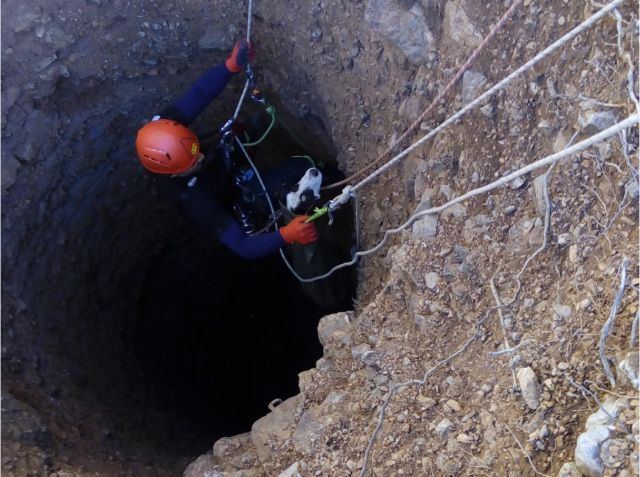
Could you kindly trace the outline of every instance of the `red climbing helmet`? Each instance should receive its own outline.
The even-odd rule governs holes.
[[[136,139],[136,150],[141,164],[149,171],[161,174],[175,174],[189,170],[198,160],[200,151],[198,138],[194,133],[180,123],[166,119],[158,119],[148,123],[139,130]]]

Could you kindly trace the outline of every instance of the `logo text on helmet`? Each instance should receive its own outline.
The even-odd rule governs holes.
[[[198,146],[197,143],[194,142],[191,147],[191,154],[194,155],[196,154],[198,150]]]

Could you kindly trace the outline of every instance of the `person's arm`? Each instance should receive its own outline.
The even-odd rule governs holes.
[[[236,253],[244,258],[249,259],[260,258],[271,254],[285,245],[295,243],[305,245],[314,242],[319,238],[314,224],[310,223],[305,223],[309,216],[303,215],[294,217],[288,224],[276,231],[252,236],[244,235],[236,222],[231,222],[219,237],[220,241]]]
[[[155,182],[159,195],[169,202],[173,204],[200,227],[213,235],[232,251],[246,259],[254,259],[268,256],[287,244],[294,243],[306,244],[317,240],[318,236],[314,225],[304,223],[308,216],[297,216],[288,224],[277,231],[251,236],[243,234],[238,223],[225,209],[207,187],[203,184],[196,183],[195,188],[186,191],[182,182],[168,177],[158,177]]]
[[[233,74],[240,72],[245,67],[247,63],[255,59],[255,48],[245,40],[239,40],[225,62],[206,71],[198,79],[186,93],[160,114],[161,117],[176,120],[187,127],[204,109],[213,100],[223,91]]]
[[[175,108],[179,112],[181,123],[187,126],[201,113],[206,106],[222,92],[233,74],[224,63],[219,65],[206,71],[192,86],[184,95],[175,101],[169,109]],[[162,113],[161,116],[166,117]]]
[[[232,222],[223,233],[219,236],[219,240],[231,250],[243,258],[248,259],[253,259],[262,258],[272,254],[285,245],[286,243],[280,232],[277,231],[251,236],[244,235],[236,222]]]
[[[219,240],[232,251],[244,258],[249,259],[262,258],[275,252],[287,243],[282,233],[278,231],[252,236],[246,236],[241,230],[239,225],[232,215],[228,213],[208,187],[206,182],[197,182],[194,188],[186,189],[179,187],[169,187],[175,185],[175,181],[171,179],[163,181],[161,177],[156,183],[163,186],[170,193],[165,195],[179,195],[175,198],[180,202],[182,212],[203,229]]]

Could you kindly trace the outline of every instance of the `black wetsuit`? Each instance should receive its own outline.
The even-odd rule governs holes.
[[[165,175],[155,175],[156,186],[160,196],[172,204],[197,224],[240,256],[250,259],[263,257],[273,253],[286,244],[279,231],[266,232],[258,235],[249,236],[243,233],[241,227],[232,215],[233,179],[229,174],[222,158],[214,158],[201,170],[190,176],[176,177]],[[220,94],[233,74],[222,64],[205,72],[187,92],[158,116],[174,120],[188,126],[207,105]],[[272,199],[277,188],[284,183],[295,183],[304,173],[310,164],[303,159],[290,159],[281,166],[265,173],[263,179]]]

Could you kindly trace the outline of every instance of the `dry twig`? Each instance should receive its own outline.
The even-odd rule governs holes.
[[[630,262],[628,258],[624,257],[620,266],[620,285],[611,308],[609,316],[602,330],[599,342],[599,354],[605,373],[611,384],[614,388],[616,384],[615,378],[610,368],[608,360],[606,357],[606,341],[611,330],[614,324],[618,309],[621,303],[626,285],[627,267]]]
[[[422,379],[413,379],[390,386],[389,391],[379,410],[378,422],[376,427],[370,438],[365,451],[362,467],[359,476],[364,477],[367,471],[371,452],[378,435],[382,428],[388,407],[392,398],[397,394],[400,389],[413,385],[417,385],[421,386],[425,384],[430,376],[440,367],[448,363],[466,350],[471,343],[477,339],[480,334],[481,326],[489,316],[494,307],[487,311],[483,317],[476,322],[474,332],[462,345],[458,350],[436,364],[424,373]]]
[[[547,474],[541,472],[537,470],[537,469],[533,463],[531,458],[522,445],[515,434],[509,427],[505,425],[505,427],[509,432],[518,445],[522,453],[524,454],[528,461],[533,471],[538,475],[540,475],[546,477],[552,477]]]
[[[587,395],[594,399],[598,406],[606,415],[619,424],[624,431],[628,432],[627,426],[621,421],[616,417],[611,414],[602,404],[595,394],[590,390],[584,386],[577,383],[567,374],[563,373],[564,376],[570,384],[578,389],[581,393],[584,398],[587,399]]]
[[[592,386],[599,391],[608,394],[618,397],[622,398],[631,399],[637,399],[637,396],[633,396],[623,395],[610,390],[599,386],[595,383],[594,382],[589,380],[585,380],[585,382]]]
[[[494,357],[501,356],[507,354],[511,354],[515,352],[522,347],[527,345],[532,341],[528,339],[525,339],[515,346],[497,351],[487,353],[490,357]]]
[[[505,349],[513,349],[509,341],[506,328],[503,311],[502,310],[503,306],[506,306],[502,302],[496,287],[495,284],[495,273],[490,280],[490,286],[494,299],[496,303],[499,320],[501,328],[503,333],[504,345]],[[514,366],[512,362],[510,362],[510,367],[514,384],[514,387],[517,387],[517,381]],[[510,305],[513,301],[509,303]]]

